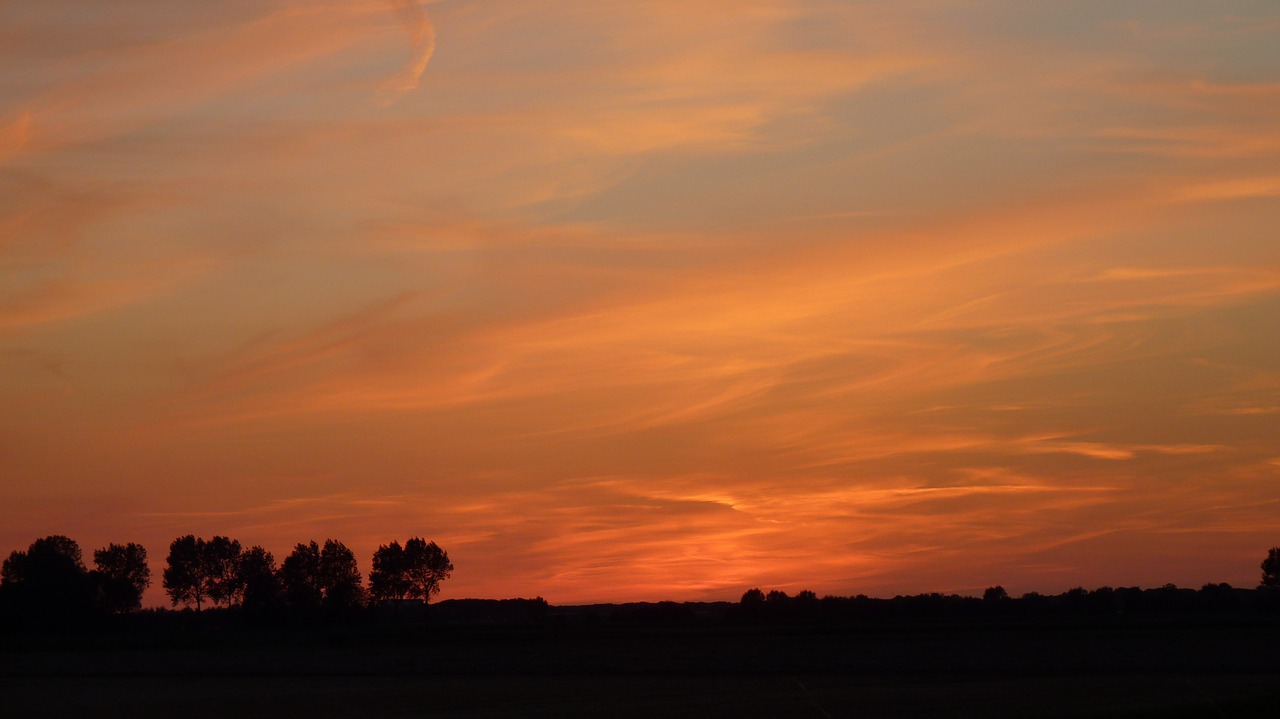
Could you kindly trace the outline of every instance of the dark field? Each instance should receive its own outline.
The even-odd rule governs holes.
[[[353,628],[259,634],[240,628],[156,640],[124,636],[64,639],[60,646],[10,646],[0,653],[0,689],[4,716],[171,716],[194,717],[277,716],[621,716],[845,717],[964,716],[1271,716],[1280,702],[1280,624],[1265,619],[1242,622],[1171,622],[909,623],[868,627],[626,627],[497,629]]]

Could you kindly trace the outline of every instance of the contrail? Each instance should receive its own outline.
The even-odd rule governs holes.
[[[409,34],[414,57],[401,73],[387,82],[383,90],[395,95],[399,95],[417,88],[421,77],[435,50],[436,40],[436,32],[423,4],[417,0],[392,0],[396,13]]]

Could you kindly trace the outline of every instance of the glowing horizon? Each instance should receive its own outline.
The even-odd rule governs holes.
[[[377,545],[421,535],[446,548],[456,567],[440,598],[542,596],[553,602],[736,598],[750,586],[829,594],[1064,590],[1074,586],[1254,584],[1266,549],[1276,545],[1280,484],[1280,44],[1280,9],[1268,3],[938,2],[893,4],[823,0],[668,2],[317,2],[57,4],[18,0],[0,8],[0,552],[65,533],[89,552],[110,542],[142,542],[157,571],[175,536],[225,534],[283,557],[295,543],[336,537],[355,550],[363,574]],[[146,603],[166,603],[156,578]]]

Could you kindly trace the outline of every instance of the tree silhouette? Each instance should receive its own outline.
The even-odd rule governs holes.
[[[373,567],[370,573],[370,591],[374,598],[402,600],[406,598],[428,600],[439,593],[439,583],[450,577],[454,568],[445,552],[433,542],[428,543],[423,538],[415,537],[408,540],[403,547],[396,541],[380,546],[373,556]]]
[[[197,611],[201,611],[202,601],[207,595],[207,585],[205,573],[206,564],[204,560],[204,540],[190,534],[176,539],[171,543],[166,568],[163,573],[162,583],[174,606],[181,604],[194,604]]]
[[[126,612],[140,609],[143,592],[149,586],[151,576],[145,548],[141,545],[134,543],[123,545],[113,543],[94,552],[95,576],[99,584],[100,598],[103,608],[110,612]]]
[[[242,605],[247,611],[258,611],[275,607],[280,601],[282,590],[277,568],[273,555],[260,546],[254,546],[242,553],[239,560],[238,575],[243,594]]]
[[[1010,599],[1007,591],[999,585],[986,588],[983,594],[983,601],[990,603],[999,602]]]
[[[241,546],[239,542],[224,536],[215,536],[202,546],[201,559],[203,566],[205,593],[215,604],[221,603],[228,606],[239,601],[243,587],[240,574]]]
[[[26,583],[56,583],[68,577],[76,577],[86,574],[79,545],[74,540],[62,535],[53,535],[33,541],[26,552],[14,551],[4,563],[0,573],[5,582]]]
[[[314,609],[322,605],[333,608],[344,608],[358,605],[363,599],[363,590],[355,556],[344,544],[337,540],[327,539],[322,549],[315,541],[305,544],[298,544],[281,566],[280,577],[289,606],[302,610]]]
[[[215,536],[209,541],[190,535],[173,540],[163,576],[163,584],[174,606],[182,603],[193,604],[199,612],[206,597],[216,605],[220,603],[228,606],[239,601],[243,588],[240,571],[242,548],[238,541],[224,536]]]
[[[364,602],[364,592],[361,577],[354,554],[342,542],[327,538],[320,555],[320,573],[325,605],[331,608],[340,609],[358,606]]]
[[[758,588],[753,588],[745,591],[740,600],[740,604],[747,606],[762,606],[766,600],[765,594]]]
[[[27,553],[19,550],[13,550],[0,567],[0,586],[13,586],[22,582],[25,577],[25,570]]]
[[[29,616],[44,620],[88,614],[92,608],[92,584],[82,560],[81,548],[75,541],[63,535],[53,535],[35,540],[25,552],[13,551],[0,568],[0,579],[21,611]]]
[[[86,571],[83,563],[81,550],[77,542],[63,535],[52,535],[35,541],[28,549],[28,556],[38,562],[61,563],[73,565],[76,571],[82,572]]]
[[[439,583],[450,577],[454,568],[446,552],[433,542],[428,543],[419,536],[407,540],[405,547],[405,556],[409,581],[409,597],[422,599],[429,602],[430,597],[439,594]]]
[[[1267,558],[1263,560],[1260,566],[1262,571],[1261,587],[1271,589],[1280,589],[1280,547],[1274,547],[1269,550]]]
[[[404,600],[409,592],[409,582],[407,574],[404,549],[396,540],[387,545],[380,545],[372,557],[372,566],[369,577],[370,593],[375,600]]]
[[[292,552],[286,557],[281,566],[279,575],[287,603],[293,608],[303,610],[313,609],[319,606],[323,597],[320,573],[320,547],[314,540],[307,544],[298,543]]]

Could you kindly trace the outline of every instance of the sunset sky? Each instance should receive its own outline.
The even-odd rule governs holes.
[[[8,1],[0,3],[0,553],[56,532],[77,538],[87,554],[109,542],[143,542],[156,575],[146,603],[167,605],[158,576],[174,536],[225,534],[285,556],[297,541],[337,537],[355,550],[363,573],[377,544],[420,534],[444,546],[457,568],[440,598],[542,596],[552,602],[735,599],[750,586],[827,594],[1065,590],[1078,585],[1257,584],[1258,564],[1280,537],[1280,6],[1273,0],[928,0],[619,0]]]

